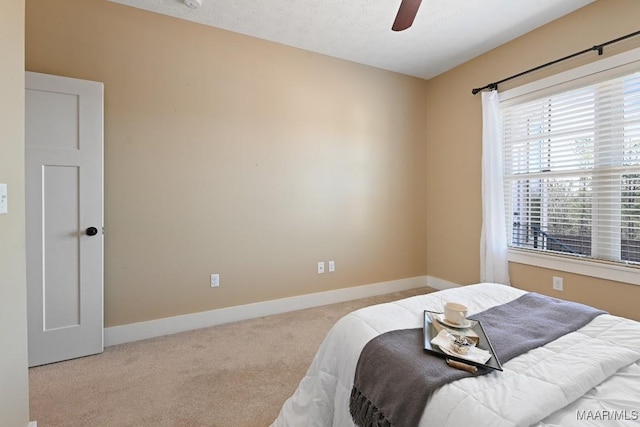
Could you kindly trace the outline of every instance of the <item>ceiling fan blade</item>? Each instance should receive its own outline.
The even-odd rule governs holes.
[[[404,30],[408,28],[412,25],[422,0],[402,0],[395,20],[392,27],[392,31],[400,31]]]

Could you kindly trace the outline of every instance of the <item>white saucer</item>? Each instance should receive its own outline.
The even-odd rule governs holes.
[[[467,319],[466,319],[461,323],[457,324],[450,322],[445,319],[444,314],[441,314],[437,316],[437,320],[441,323],[447,326],[460,329],[468,328],[473,324]]]

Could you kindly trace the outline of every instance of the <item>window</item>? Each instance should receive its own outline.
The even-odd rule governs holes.
[[[527,96],[525,100],[512,99],[501,106],[504,144],[504,177],[508,238],[511,247],[529,249],[538,252],[640,265],[640,72],[627,72],[623,75],[596,82],[579,85],[573,84],[571,89],[545,91],[544,96]]]

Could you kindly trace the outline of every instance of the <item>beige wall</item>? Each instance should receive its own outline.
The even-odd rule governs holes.
[[[640,3],[636,0],[608,0],[596,2],[458,67],[428,82],[427,132],[428,210],[428,274],[463,285],[479,281],[479,245],[481,222],[481,96],[471,96],[471,89],[489,83],[637,30],[640,19]],[[640,287],[511,263],[510,270],[512,284],[524,289],[571,299],[601,307],[615,314],[640,319],[640,312],[632,302],[640,301]],[[562,64],[501,86],[502,90],[598,59],[595,53]],[[640,37],[604,49],[607,56],[640,46]],[[552,275],[562,275],[565,279],[563,293],[552,292]]]
[[[0,421],[1,426],[26,426],[29,421],[27,356],[26,280],[24,247],[24,50],[24,0],[3,0],[0,4],[0,53],[2,57],[0,64],[0,120],[0,183],[7,183],[9,214],[0,215]]]
[[[426,81],[411,78],[100,0],[27,0],[26,70],[105,82],[105,325],[111,326],[303,294],[417,276],[426,275]],[[336,260],[337,272],[317,275],[316,261]],[[221,288],[209,288],[209,273],[221,273]]]

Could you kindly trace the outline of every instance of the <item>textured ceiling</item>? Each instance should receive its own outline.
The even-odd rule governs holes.
[[[109,0],[114,2],[184,19],[243,34],[379,68],[427,79],[435,76],[515,38],[590,3],[595,0],[423,0],[412,27],[402,32],[390,31],[401,0],[202,0],[202,6],[196,9],[187,8],[182,0]]]

